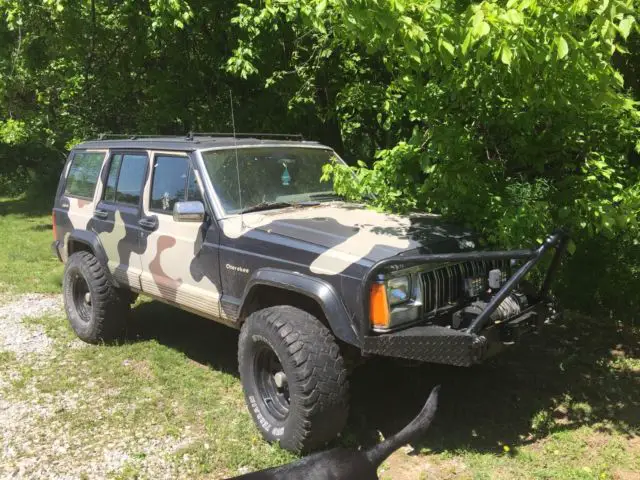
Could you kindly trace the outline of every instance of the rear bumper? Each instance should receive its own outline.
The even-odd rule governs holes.
[[[470,366],[481,362],[532,333],[536,333],[547,319],[551,318],[550,313],[551,309],[549,304],[537,304],[524,311],[518,316],[507,321],[489,326],[479,335],[465,331],[434,325],[412,327],[398,332],[365,337],[362,353],[458,366]]]

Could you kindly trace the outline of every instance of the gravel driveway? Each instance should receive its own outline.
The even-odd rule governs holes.
[[[59,344],[45,333],[44,327],[26,319],[47,316],[59,317],[61,323],[65,321],[60,295],[29,294],[19,297],[0,299],[0,353],[11,359],[7,365],[0,365],[0,478],[76,479],[138,476],[144,478],[189,478],[189,470],[175,463],[176,452],[190,444],[193,440],[187,435],[166,436],[156,424],[132,431],[97,418],[88,418],[86,430],[73,429],[70,424],[87,415],[109,415],[109,410],[130,408],[129,402],[117,400],[117,392],[103,392],[88,379],[82,389],[51,393],[41,388],[43,377],[48,362],[67,354],[69,346],[92,348],[75,339],[70,343]]]

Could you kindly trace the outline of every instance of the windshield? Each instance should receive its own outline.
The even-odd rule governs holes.
[[[316,202],[334,198],[332,182],[321,182],[322,166],[336,157],[331,150],[310,148],[284,147],[237,148],[238,165],[236,169],[236,149],[229,149],[209,151],[202,154],[206,169],[226,214],[231,214],[271,205],[275,208],[305,202]],[[238,175],[240,181],[241,205],[238,184]]]

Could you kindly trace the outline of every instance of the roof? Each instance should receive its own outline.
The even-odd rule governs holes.
[[[197,150],[221,147],[266,146],[290,146],[295,147],[324,146],[314,141],[299,141],[253,138],[240,138],[217,136],[196,136],[191,138],[184,136],[150,137],[141,136],[139,137],[97,140],[84,141],[74,146],[73,149],[139,149],[193,151]]]

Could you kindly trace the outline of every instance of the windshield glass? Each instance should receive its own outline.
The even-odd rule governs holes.
[[[334,196],[332,182],[321,182],[322,166],[332,160],[335,156],[331,150],[290,147],[237,148],[238,168],[236,168],[236,149],[228,149],[203,152],[202,156],[209,176],[226,214],[231,214],[271,203],[286,203],[315,202],[330,199]],[[238,169],[239,172],[242,203],[241,205],[238,186]]]

